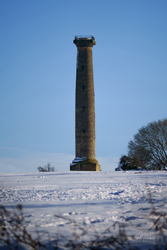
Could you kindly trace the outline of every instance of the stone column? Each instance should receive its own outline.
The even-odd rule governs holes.
[[[75,144],[76,150],[75,148],[76,157],[70,165],[70,170],[93,171],[100,171],[100,167],[97,160],[95,158],[95,115],[94,92],[93,67],[92,52],[92,48],[96,43],[94,37],[89,38],[88,36],[83,38],[79,37],[75,37],[74,43],[77,47],[77,58],[76,81],[76,92],[75,115]]]

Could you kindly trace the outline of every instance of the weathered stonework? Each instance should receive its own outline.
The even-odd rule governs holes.
[[[100,171],[100,165],[94,164],[76,164],[71,166],[70,165],[70,170],[73,171]]]
[[[77,170],[86,171],[100,171],[100,167],[97,160],[95,158],[95,116],[94,93],[94,88],[93,71],[92,48],[96,43],[94,37],[88,38],[81,38],[75,37],[74,43],[77,47],[77,59],[76,82],[76,89],[75,124],[75,144],[76,158],[79,158],[79,162],[75,162],[75,158],[70,166],[70,170],[77,171]]]

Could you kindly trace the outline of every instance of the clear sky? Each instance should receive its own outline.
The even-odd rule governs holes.
[[[36,172],[38,166],[44,166],[49,162],[58,170],[64,171],[69,170],[69,165],[75,157],[75,95],[76,61],[77,49],[73,43],[74,35],[94,35],[96,42],[93,52],[95,96],[96,134],[96,157],[103,171],[114,170],[118,163],[120,156],[127,153],[127,145],[139,128],[153,121],[167,117],[167,0],[87,0],[81,1],[77,0],[0,0],[0,7],[0,149],[0,172]]]

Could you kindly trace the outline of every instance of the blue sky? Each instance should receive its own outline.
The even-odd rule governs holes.
[[[160,0],[99,0],[72,1],[64,0],[28,0],[1,0],[0,5],[0,29],[1,33],[0,46],[0,166],[0,172],[32,172],[37,171],[37,167],[45,165],[49,162],[58,170],[64,171],[69,170],[69,165],[75,157],[75,93],[76,59],[77,51],[73,41],[75,35],[94,35],[96,42],[93,52],[95,96],[96,132],[96,157],[103,171],[114,170],[118,163],[120,156],[127,153],[127,145],[139,128],[153,121],[166,118],[167,114],[166,108],[167,104],[167,0]]]

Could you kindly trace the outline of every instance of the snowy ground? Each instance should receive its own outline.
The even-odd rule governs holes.
[[[147,230],[153,225],[154,216],[150,216],[151,206],[148,194],[147,183],[152,195],[152,199],[157,210],[167,212],[167,172],[163,171],[151,172],[135,172],[61,172],[39,173],[11,174],[0,173],[0,204],[4,206],[8,209],[18,204],[22,204],[28,230],[33,234],[36,230],[41,231],[49,231],[51,235],[60,232],[68,237],[72,229],[68,219],[75,219],[79,225],[92,225],[92,229],[102,232],[116,221],[123,223],[126,227],[126,231],[129,237],[134,235],[133,244],[138,246],[142,249],[153,249],[156,237],[156,232]],[[67,220],[61,219],[57,219],[54,215],[64,216]]]

